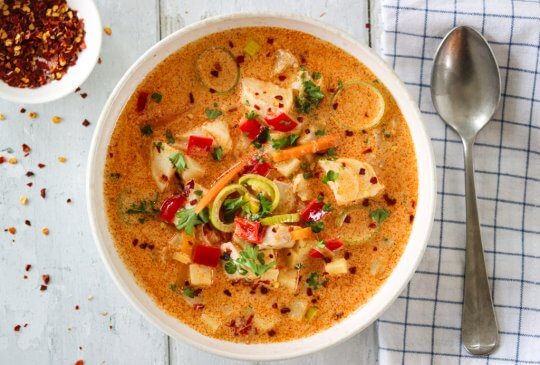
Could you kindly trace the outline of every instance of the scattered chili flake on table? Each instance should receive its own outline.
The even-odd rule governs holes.
[[[43,227],[42,232],[44,235],[49,235],[50,232],[48,228],[44,228]]]
[[[85,92],[86,93],[81,93],[80,96],[84,99],[89,95]]]
[[[38,163],[38,167],[41,169],[43,169],[45,166],[46,168],[46,165],[42,163]]]
[[[79,308],[80,310],[79,305],[75,305],[75,310],[79,310]]]
[[[55,124],[57,124],[61,122],[62,118],[58,116],[53,116],[51,119],[51,121]]]
[[[90,123],[86,118],[82,123],[82,124],[84,127],[88,127],[90,124]]]
[[[24,153],[25,158],[27,156],[28,156],[31,150],[31,148],[26,144],[22,144],[22,149]]]
[[[19,332],[21,328],[21,325],[15,325],[14,327],[14,331]]]
[[[105,27],[104,29],[105,35],[106,33],[109,37],[110,36],[112,35],[112,31],[110,27]]]
[[[9,233],[13,235],[16,233],[16,228],[14,227],[9,227],[8,230]]]
[[[42,188],[40,191],[40,196],[45,199],[46,197],[46,188]]]
[[[31,226],[31,224],[30,220],[25,220],[25,224],[28,226]]]
[[[32,119],[36,119],[38,116],[39,115],[35,112],[30,112],[28,115],[28,117]]]
[[[41,285],[40,287],[40,291],[46,291],[47,290],[47,286],[45,285]]]
[[[77,12],[69,8],[65,0],[50,0],[46,1],[26,1],[21,5],[21,1],[1,1],[3,14],[0,30],[0,56],[0,78],[10,86],[22,88],[36,88],[55,80],[61,79],[70,67],[77,62],[79,52],[86,48],[84,40],[85,33],[83,20],[78,18]]]
[[[17,159],[13,157],[12,157],[8,159],[8,162],[11,164],[15,164],[17,163]]]
[[[0,121],[1,121],[5,120],[5,116],[4,115],[0,113]]]
[[[73,364],[76,365],[84,365],[84,361],[82,360],[78,360]]]
[[[20,198],[20,202],[22,205],[26,205],[28,201],[27,197],[23,196]]]
[[[43,283],[46,285],[48,285],[50,281],[50,275],[46,274],[43,274],[42,277]]]
[[[25,267],[25,271],[27,272],[31,269],[32,265],[31,264],[27,264]]]
[[[67,158],[65,157],[58,157],[58,161],[62,163],[65,163],[67,160]]]

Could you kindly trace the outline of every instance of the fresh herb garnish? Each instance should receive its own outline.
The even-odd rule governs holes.
[[[188,235],[192,235],[194,230],[194,226],[208,222],[208,212],[206,209],[206,213],[201,212],[200,214],[196,214],[194,208],[181,208],[176,214],[177,221],[176,228],[179,230],[184,230]]]
[[[158,152],[160,152],[163,146],[163,142],[159,141],[154,141],[152,144],[152,146],[158,150]]]
[[[109,173],[111,174],[109,176],[113,179],[119,179],[121,176],[121,174],[117,172],[113,173]]]
[[[247,112],[244,114],[246,119],[251,120],[257,119],[260,116],[253,110],[252,109],[249,113]]]
[[[145,136],[149,136],[153,134],[153,130],[151,126],[147,124],[140,128],[141,133]]]
[[[294,269],[299,270],[302,268],[303,264],[302,263],[298,263],[294,265]]]
[[[337,179],[339,175],[340,174],[332,170],[329,170],[326,175],[322,178],[322,182],[327,185],[329,181],[335,182]]]
[[[268,199],[267,199],[265,195],[261,193],[260,192],[257,196],[258,199],[260,204],[260,208],[258,213],[252,213],[246,209],[244,209],[247,215],[247,218],[252,221],[256,221],[261,219],[267,216],[271,213],[271,208],[272,202]]]
[[[326,130],[322,129],[324,130],[317,130],[315,133],[316,136],[322,136],[327,134]]]
[[[224,201],[223,206],[226,211],[234,212],[237,210],[241,209],[244,205],[248,203],[248,201],[242,196],[241,196],[237,198],[229,198]]]
[[[259,277],[277,264],[275,260],[268,263],[265,262],[264,257],[264,253],[260,252],[258,246],[249,244],[245,246],[244,251],[240,252],[240,256],[236,261],[240,274],[245,275],[250,271],[256,276]]]
[[[177,285],[174,283],[173,283],[169,285],[169,289],[174,292],[178,291],[177,290]]]
[[[316,71],[315,70],[312,74],[312,79],[315,80],[319,80],[322,76],[322,74],[320,72]]]
[[[182,294],[190,298],[194,298],[196,296],[195,291],[192,287],[191,287],[188,286],[183,289]]]
[[[269,128],[265,127],[266,128],[263,128],[259,134],[252,143],[256,148],[261,149],[263,144],[267,142],[269,138]]]
[[[328,149],[326,153],[328,155],[326,156],[334,157],[337,153],[335,149],[336,148],[331,148],[329,149]]]
[[[170,161],[180,174],[187,168],[187,164],[185,158],[183,154],[179,152],[175,153],[168,157]]]
[[[310,221],[305,223],[307,224],[306,225],[311,228],[312,232],[315,233],[319,233],[325,228],[324,226],[324,222],[320,221],[316,222]]]
[[[219,161],[221,161],[223,157],[223,153],[222,148],[223,147],[219,146],[215,148],[214,148],[212,152],[212,156],[214,160]]]
[[[168,144],[174,144],[175,142],[174,134],[169,130],[167,130],[165,135]]]
[[[316,246],[318,248],[324,249],[326,246],[326,242],[323,240],[319,241],[317,241]]]
[[[205,111],[206,117],[210,119],[215,119],[222,115],[222,113],[220,110],[216,109],[206,108]]]
[[[289,147],[295,146],[298,138],[300,137],[296,134],[292,134],[285,137],[277,139],[272,139],[272,147],[277,150],[279,149],[283,149]]]
[[[390,212],[385,209],[381,208],[380,208],[373,211],[369,214],[369,217],[379,224],[380,224],[388,218],[390,214]]]
[[[155,207],[157,200],[157,193],[153,200],[140,200],[142,201],[132,203],[129,209],[125,210],[127,214],[139,214],[143,215],[152,216],[159,214],[160,210]]]
[[[198,189],[194,191],[194,194],[200,197],[201,196],[203,195],[203,191],[199,189]]]
[[[313,290],[317,290],[323,286],[328,282],[328,279],[324,278],[324,276],[314,272],[312,272],[309,276],[306,281],[307,286]]]
[[[324,200],[324,196],[322,194],[318,194],[317,199],[318,202],[322,202]]]
[[[163,97],[162,94],[161,94],[157,92],[153,92],[151,95],[151,97],[156,103],[160,103],[161,102]]]
[[[329,202],[325,202],[325,203],[322,208],[323,211],[326,212],[332,212],[334,209],[331,203]]]
[[[325,95],[321,90],[313,81],[309,80],[302,81],[303,91],[295,99],[295,106],[298,113],[302,113],[306,114],[310,113],[313,107],[317,107]]]
[[[234,274],[237,270],[237,266],[233,260],[232,259],[228,259],[230,260],[227,260],[224,266],[225,271],[230,275]]]
[[[303,173],[303,178],[307,180],[308,179],[313,178],[313,173],[311,172],[307,172]]]

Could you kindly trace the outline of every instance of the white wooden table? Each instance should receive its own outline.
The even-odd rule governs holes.
[[[349,32],[363,44],[379,45],[378,2],[363,0],[305,0],[301,1],[267,0],[195,0],[96,0],[104,25],[112,28],[112,36],[104,36],[101,63],[82,87],[81,92],[49,104],[36,106],[18,105],[0,100],[0,112],[6,119],[0,122],[0,149],[12,148],[14,152],[2,151],[0,155],[17,158],[18,164],[0,164],[0,317],[0,364],[72,364],[81,358],[87,364],[236,364],[242,363],[211,355],[169,338],[151,325],[129,305],[111,281],[98,257],[88,224],[85,202],[85,173],[88,150],[94,126],[101,109],[113,87],[127,69],[144,51],[171,32],[207,17],[242,11],[275,11],[297,13],[310,16]],[[279,364],[375,364],[377,355],[376,328],[372,326],[347,342],[319,353]],[[43,274],[51,275],[47,291],[40,290]],[[30,154],[25,158],[21,147],[23,142],[32,148]],[[62,122],[56,125],[51,122],[52,116],[61,116]],[[39,113],[36,119],[29,118],[27,114],[32,111]],[[3,230],[9,227],[17,228],[14,235]],[[28,197],[27,205],[21,204],[20,197]],[[81,124],[86,118],[92,123],[87,127]],[[41,197],[41,188],[46,188],[46,198]],[[41,232],[46,226],[50,231],[48,236]],[[64,163],[58,162],[58,157],[67,157]],[[36,176],[26,177],[28,171],[34,172]],[[13,329],[16,325],[22,326],[18,332]],[[88,93],[84,99],[79,93]],[[39,169],[39,163],[47,165]],[[24,106],[26,113],[19,112]]]

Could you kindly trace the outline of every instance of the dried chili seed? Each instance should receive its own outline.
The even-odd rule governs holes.
[[[260,289],[261,294],[267,294],[269,290],[268,289],[267,287],[263,286],[261,286]]]
[[[55,80],[61,79],[70,67],[77,62],[79,52],[87,47],[84,41],[85,33],[83,20],[78,18],[77,12],[69,8],[65,0],[50,0],[46,1],[25,1],[22,6],[20,1],[2,1],[2,27],[0,31],[0,78],[10,86],[22,88],[36,88]]]

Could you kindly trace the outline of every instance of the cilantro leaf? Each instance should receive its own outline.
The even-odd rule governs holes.
[[[163,95],[158,92],[154,92],[151,94],[151,98],[157,103],[160,103],[162,101]]]
[[[175,143],[175,139],[173,133],[169,130],[167,130],[165,135],[168,144],[173,144]]]
[[[196,296],[195,291],[193,288],[188,286],[183,289],[182,294],[190,298],[194,298]]]
[[[222,115],[222,113],[220,110],[216,109],[206,108],[205,111],[206,117],[210,119],[215,119]]]
[[[230,211],[233,212],[237,210],[242,208],[244,205],[248,203],[248,201],[242,196],[241,196],[237,198],[229,198],[224,201],[223,206],[226,211]]]
[[[315,133],[316,136],[322,136],[326,134],[327,134],[326,130],[322,129],[324,130],[317,130]]]
[[[380,208],[373,211],[369,214],[369,217],[379,224],[380,224],[388,218],[390,214],[390,212],[385,209],[381,208]]]
[[[248,113],[247,111],[245,114],[245,118],[249,120],[257,119],[260,116],[253,110],[252,110]]]
[[[188,235],[192,235],[196,225],[203,224],[208,221],[204,216],[201,216],[195,213],[195,208],[182,208],[176,213],[176,217],[178,220],[176,226],[177,230],[184,230]],[[201,211],[201,215],[203,214]]]
[[[239,271],[240,275],[246,275],[250,270],[255,276],[260,277],[270,269],[276,265],[276,261],[272,261],[267,263],[264,260],[264,253],[260,252],[258,246],[254,245],[248,244],[243,251],[239,253],[240,257],[236,261]]]
[[[316,222],[310,221],[305,223],[307,224],[306,225],[311,228],[312,232],[315,233],[320,233],[325,228],[324,226],[324,222],[320,221]]]
[[[302,82],[303,90],[295,99],[295,106],[298,113],[302,113],[306,114],[310,113],[313,107],[317,107],[325,95],[317,85],[311,80],[306,80]]]
[[[339,175],[340,174],[332,170],[329,170],[326,175],[322,178],[322,182],[327,185],[329,181],[335,182],[337,179]]]
[[[233,260],[231,259],[230,259],[225,263],[224,268],[227,273],[231,275],[235,273],[237,270],[237,266]]]
[[[285,137],[277,139],[272,139],[272,147],[277,150],[278,149],[283,149],[289,147],[295,146],[298,138],[300,137],[296,134],[292,134]]]
[[[151,126],[147,124],[140,128],[141,133],[145,136],[149,136],[153,134],[153,130]]]
[[[179,152],[175,153],[168,157],[170,161],[180,174],[187,168],[187,164],[185,158],[183,154]]]
[[[307,286],[313,290],[317,290],[323,286],[328,282],[328,280],[318,273],[312,272],[309,276],[306,281]]]
[[[213,159],[217,161],[221,161],[223,157],[223,153],[222,148],[223,147],[219,146],[213,149],[212,155]]]
[[[334,209],[330,202],[325,202],[325,203],[322,208],[323,211],[326,212],[332,212]]]

